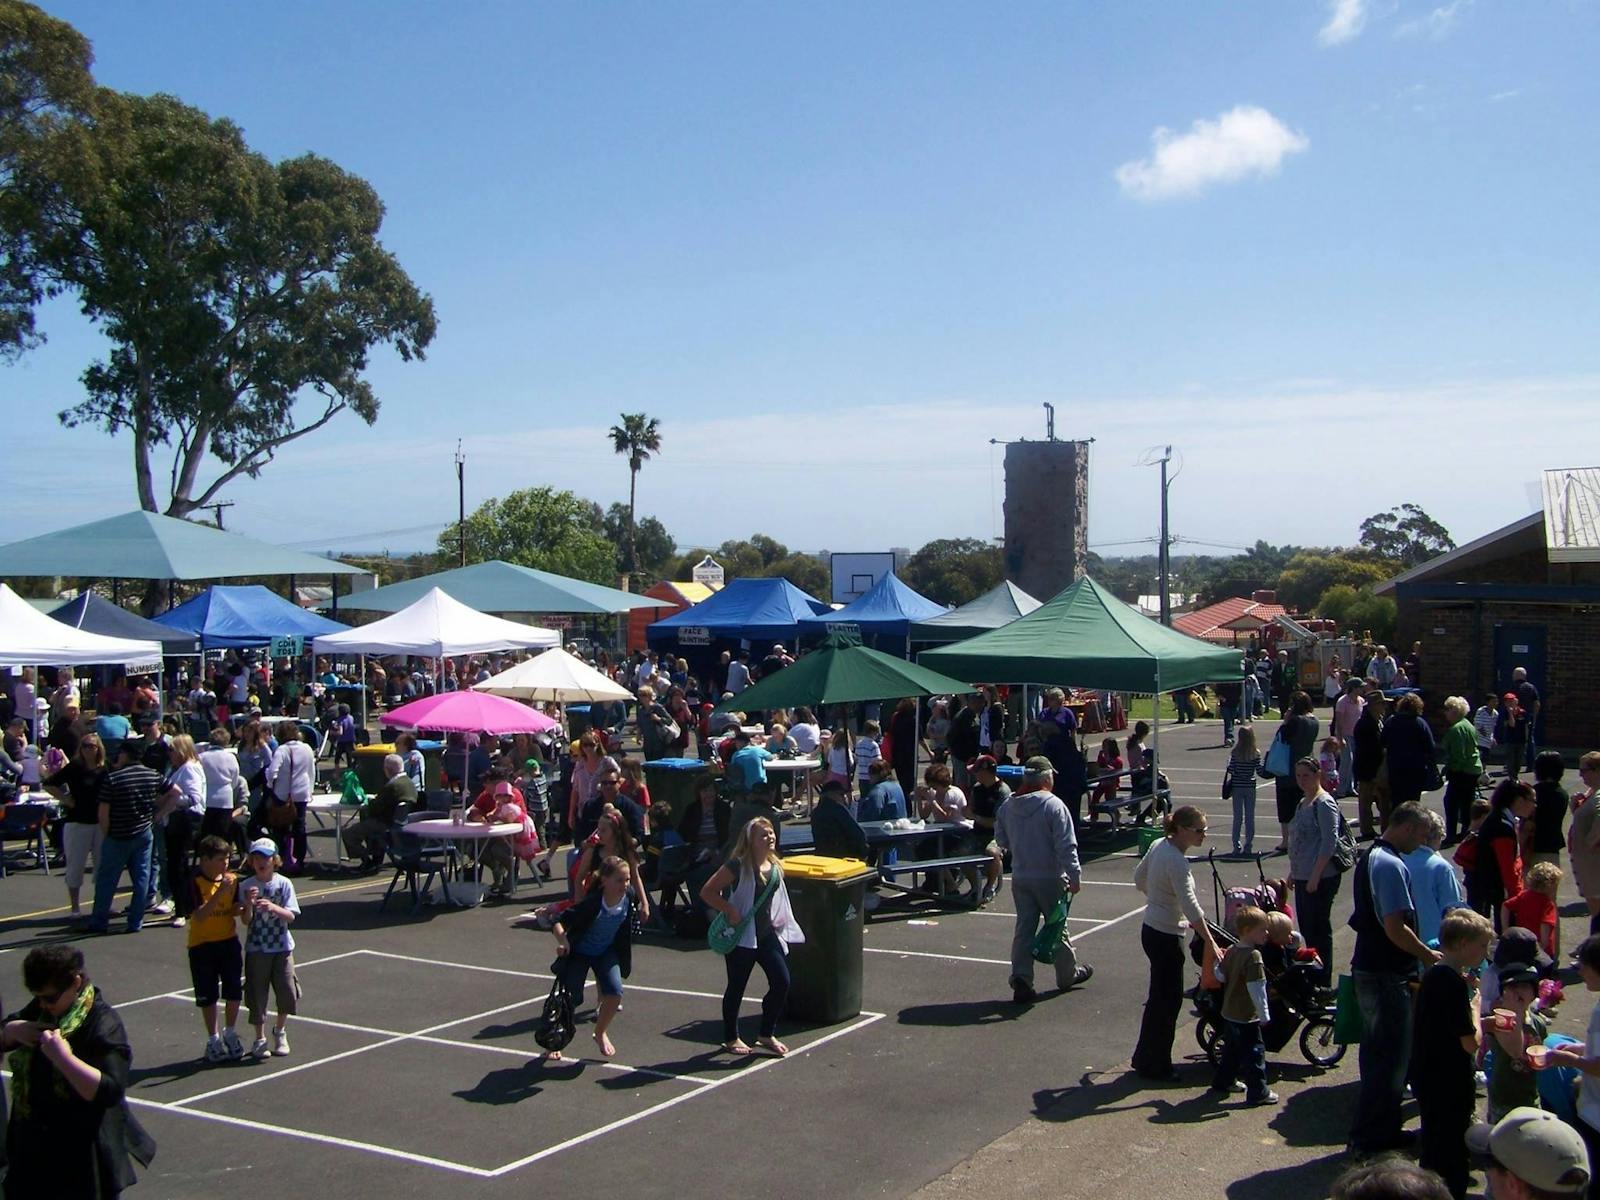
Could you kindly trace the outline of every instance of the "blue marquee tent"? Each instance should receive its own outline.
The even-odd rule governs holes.
[[[711,639],[763,641],[797,638],[801,620],[828,611],[828,607],[782,578],[739,578],[730,581],[720,590],[699,604],[650,625],[645,633],[650,646],[680,646],[680,633],[685,630],[707,630]]]
[[[803,634],[824,634],[830,627],[853,626],[859,630],[863,640],[878,649],[906,653],[909,624],[948,613],[949,608],[923,597],[901,581],[892,572],[885,575],[867,592],[840,610],[803,618],[801,626]]]
[[[112,603],[95,593],[87,591],[49,612],[50,616],[66,625],[107,636],[160,642],[165,656],[196,656],[201,651],[200,640],[194,633],[159,624]]]
[[[206,649],[263,646],[276,637],[300,636],[307,639],[345,631],[348,627],[301,608],[261,585],[226,586],[215,585],[190,600],[153,618],[158,624],[197,635]]]

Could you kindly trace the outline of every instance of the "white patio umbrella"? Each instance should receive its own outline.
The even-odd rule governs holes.
[[[570,703],[591,703],[633,699],[630,691],[571,654],[561,650],[551,650],[518,664],[474,686],[474,690],[527,701]]]

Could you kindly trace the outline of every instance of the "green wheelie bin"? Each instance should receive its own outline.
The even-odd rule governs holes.
[[[788,1018],[814,1024],[835,1024],[856,1017],[862,1009],[864,899],[866,884],[877,877],[877,871],[860,860],[797,854],[783,858],[784,877],[793,914],[807,940],[788,947],[791,982],[787,1007]]]

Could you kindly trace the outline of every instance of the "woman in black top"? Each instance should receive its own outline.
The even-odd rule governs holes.
[[[1560,782],[1564,772],[1564,764],[1560,752],[1544,751],[1537,755],[1534,764],[1535,807],[1529,864],[1544,861],[1560,866],[1561,853],[1565,846],[1564,824],[1570,810],[1569,795]]]
[[[903,697],[898,703],[890,718],[889,731],[891,742],[891,762],[897,779],[906,795],[910,796],[915,786],[915,767],[917,756],[917,700]]]
[[[1391,810],[1403,804],[1419,802],[1426,787],[1429,766],[1435,766],[1436,744],[1431,729],[1422,715],[1423,705],[1420,695],[1411,693],[1399,698],[1394,713],[1384,725],[1382,741],[1387,770]]]
[[[1278,735],[1290,745],[1292,763],[1307,758],[1316,759],[1320,722],[1313,712],[1314,706],[1310,695],[1302,690],[1293,693],[1288,702],[1289,714],[1280,725]],[[1275,788],[1275,802],[1281,837],[1275,853],[1286,853],[1288,848],[1288,829],[1303,796],[1292,770],[1287,776],[1274,776]]]
[[[1528,820],[1534,816],[1535,798],[1533,786],[1511,779],[1503,779],[1491,795],[1492,811],[1477,831],[1471,897],[1478,911],[1493,920],[1497,933],[1502,927],[1502,907],[1505,901],[1520,893],[1523,887],[1523,867],[1519,842],[1519,822]]]
[[[118,1196],[136,1181],[129,1156],[148,1166],[155,1145],[128,1112],[124,1096],[132,1056],[122,1020],[88,980],[81,951],[64,943],[31,949],[23,964],[24,983],[34,997],[21,1011],[7,1018],[0,1036],[12,1074],[12,1105],[8,1123],[6,1196],[51,1197],[60,1200],[101,1200]]]
[[[65,861],[65,881],[71,908],[71,919],[77,921],[86,918],[80,907],[80,894],[88,856],[93,853],[98,864],[101,838],[98,816],[99,791],[106,774],[105,751],[100,738],[92,733],[81,738],[74,758],[59,771],[43,780],[44,788],[61,803],[63,814],[62,838]]]

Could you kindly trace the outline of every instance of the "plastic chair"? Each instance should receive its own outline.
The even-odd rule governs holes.
[[[8,840],[21,840],[28,843],[27,851],[32,857],[34,866],[49,875],[49,849],[46,837],[46,828],[55,814],[52,806],[37,803],[20,802],[7,805],[0,812],[0,878],[8,873],[3,843]]]
[[[416,913],[429,893],[434,881],[452,865],[452,855],[436,848],[427,848],[416,838],[400,836],[394,838],[386,848],[387,860],[396,870],[380,903],[380,911],[384,910],[392,894],[403,880],[412,897],[412,914]]]

